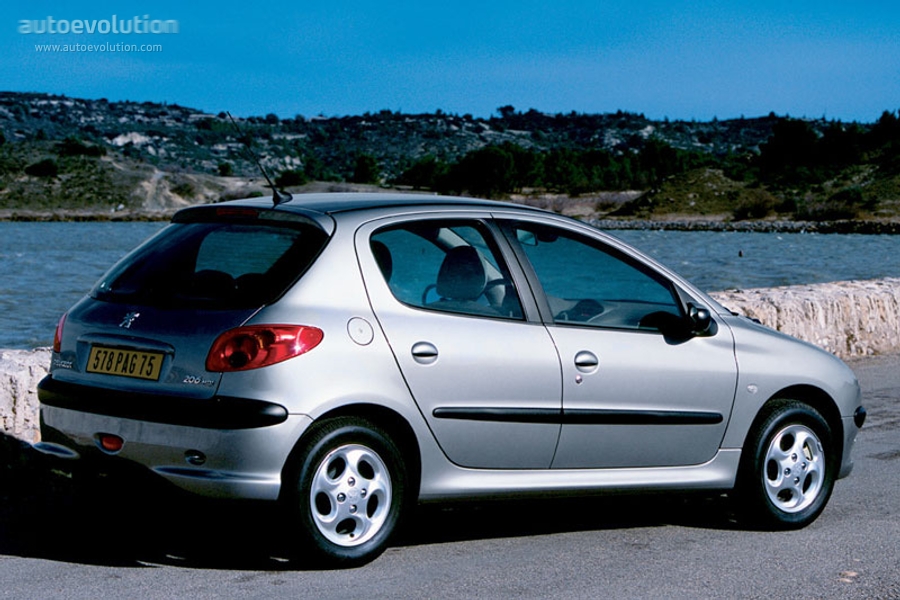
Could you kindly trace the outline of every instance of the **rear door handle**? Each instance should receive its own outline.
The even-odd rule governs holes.
[[[420,364],[427,365],[436,362],[439,354],[437,349],[432,343],[421,341],[416,343],[412,346],[411,353],[415,361]]]

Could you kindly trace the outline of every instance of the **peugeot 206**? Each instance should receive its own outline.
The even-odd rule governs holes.
[[[652,491],[727,490],[747,523],[770,529],[801,528],[818,518],[838,480],[851,472],[851,449],[865,417],[856,377],[833,355],[732,313],[675,273],[626,244],[581,222],[525,206],[465,198],[394,194],[303,195],[286,203],[260,198],[186,208],[163,229],[122,259],[58,322],[49,374],[40,384],[42,451],[99,467],[105,460],[135,464],[190,492],[211,497],[268,500],[279,505],[298,552],[336,566],[360,564],[379,556],[415,503]]]

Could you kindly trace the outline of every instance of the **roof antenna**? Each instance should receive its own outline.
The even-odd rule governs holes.
[[[273,208],[292,200],[292,195],[288,192],[277,189],[262,165],[257,155],[252,149],[249,136],[245,136],[230,112],[226,113],[239,135],[239,139],[242,141],[249,156],[257,166],[267,183],[266,187],[270,188],[273,193]]]

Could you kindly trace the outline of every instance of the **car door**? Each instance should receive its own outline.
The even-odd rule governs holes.
[[[651,265],[595,236],[566,228],[519,222],[504,226],[511,240],[525,256],[545,300],[542,304],[549,332],[559,352],[563,373],[563,424],[553,468],[644,467],[699,464],[713,458],[721,443],[734,400],[737,372],[730,329],[711,320],[709,329],[699,336],[688,331],[684,300],[673,282]]]
[[[560,432],[561,396],[560,364],[549,333],[537,319],[529,320],[527,313],[535,313],[533,298],[528,308],[501,251],[503,241],[496,239],[487,223],[475,218],[427,219],[392,220],[362,227],[357,234],[357,249],[373,308],[411,392],[440,446],[451,461],[466,467],[493,468],[549,468]]]

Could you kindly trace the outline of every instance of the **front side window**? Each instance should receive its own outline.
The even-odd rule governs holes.
[[[544,291],[555,323],[561,324],[619,328],[657,330],[662,321],[681,318],[682,311],[671,284],[661,276],[633,259],[595,240],[556,228],[536,224],[516,223],[509,226],[510,235],[516,240],[531,264]]]
[[[475,221],[418,221],[380,230],[371,236],[370,248],[396,300],[413,307],[478,316],[514,319],[523,319],[521,304],[507,268],[486,227]]]

